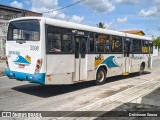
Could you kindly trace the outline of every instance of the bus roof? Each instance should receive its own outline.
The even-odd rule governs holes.
[[[18,18],[11,20],[10,19],[10,23],[12,21],[20,20],[31,19],[43,19],[45,22],[45,24],[53,25],[59,27],[71,28],[74,29],[81,30],[94,32],[106,34],[115,35],[124,37],[133,38],[139,39],[150,40],[151,42],[152,38],[143,36],[136,35],[122,32],[118,31],[111,30],[98,28],[96,27],[85,25],[80,24],[76,23],[69,22],[55,19],[43,17],[20,17],[22,18]]]

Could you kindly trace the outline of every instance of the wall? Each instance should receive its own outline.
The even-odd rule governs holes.
[[[158,48],[159,47],[153,46],[153,56],[158,56],[159,55]]]

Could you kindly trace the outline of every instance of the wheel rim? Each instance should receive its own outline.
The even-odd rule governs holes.
[[[98,76],[98,81],[101,82],[104,80],[104,72],[103,71],[99,71]]]

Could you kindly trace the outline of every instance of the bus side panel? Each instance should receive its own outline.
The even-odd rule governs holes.
[[[73,76],[75,68],[75,56],[71,54],[70,55],[66,54],[60,55],[62,54],[56,54],[52,55],[47,55],[47,73],[46,84],[72,84],[73,82]]]
[[[93,54],[89,54],[88,57],[88,80],[95,80],[96,78],[96,73],[99,67],[104,66],[106,66],[107,70],[107,77],[109,77],[117,75],[122,75],[123,71],[123,55],[121,54],[95,54],[97,55]]]
[[[88,72],[87,70],[88,74],[87,80],[89,80],[87,81],[94,80],[96,79],[96,74],[95,76],[96,72],[95,65],[94,66],[95,62],[94,64],[96,55],[94,54],[88,54],[87,68]]]
[[[142,62],[145,62],[145,68],[148,67],[148,62],[147,64],[148,59],[148,55],[146,54],[132,54],[131,59],[132,57],[131,66],[131,73],[136,72],[138,72],[140,70],[140,66]]]
[[[106,75],[109,75],[106,77],[110,77],[118,75],[122,75],[124,67],[124,66],[123,62],[124,64],[123,59],[123,54],[107,54],[109,55],[105,55],[105,60],[108,60],[104,62],[107,63],[108,68],[108,72],[110,72]]]
[[[145,67],[145,70],[149,70],[150,69],[149,64],[150,61],[148,60],[150,60],[149,55],[150,54],[144,54]]]

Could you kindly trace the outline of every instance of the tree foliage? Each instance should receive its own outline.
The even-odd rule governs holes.
[[[105,23],[99,22],[97,25],[97,27],[105,29],[106,28]]]
[[[160,48],[160,37],[159,37],[153,41],[153,45],[155,46],[159,46],[157,47]]]

